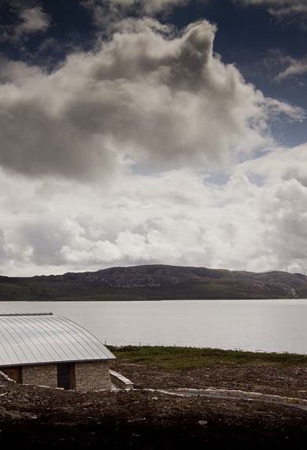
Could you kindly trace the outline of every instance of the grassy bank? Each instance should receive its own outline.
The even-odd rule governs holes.
[[[240,365],[249,364],[280,366],[284,366],[307,365],[307,355],[294,354],[290,353],[272,353],[254,352],[234,350],[225,350],[210,348],[180,347],[173,346],[107,346],[118,359],[123,359],[138,363],[141,362],[149,366],[170,369],[180,370],[207,367],[218,365]]]

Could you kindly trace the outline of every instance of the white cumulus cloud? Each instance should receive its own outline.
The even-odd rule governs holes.
[[[61,66],[51,73],[46,73],[37,67],[32,67],[20,62],[8,62],[2,65],[0,76],[0,132],[1,136],[0,165],[7,169],[31,175],[55,175],[75,177],[107,177],[119,166],[150,167],[154,171],[186,165],[206,168],[219,164],[226,165],[236,160],[239,154],[247,154],[268,144],[270,137],[268,124],[271,114],[281,113],[300,119],[302,110],[271,99],[267,99],[252,85],[245,82],[240,73],[233,65],[227,65],[212,51],[216,27],[205,21],[191,24],[180,33],[174,34],[174,30],[162,25],[152,19],[141,20],[125,20],[118,25],[117,30],[108,42],[104,42],[96,52],[70,54]]]
[[[51,73],[23,62],[3,61],[0,70],[0,273],[13,276],[63,273],[69,271],[95,270],[116,265],[159,263],[259,271],[276,270],[307,272],[305,252],[306,232],[307,177],[306,173],[307,147],[303,145],[292,149],[278,148],[270,133],[270,123],[281,115],[291,120],[303,120],[304,114],[301,109],[266,96],[246,81],[234,65],[225,63],[214,51],[215,26],[205,21],[193,23],[181,31],[148,17],[144,19],[128,19],[117,22],[108,40],[98,42],[95,51],[72,53]],[[217,184],[219,174],[229,181]],[[216,184],[211,181],[210,173],[214,173]],[[156,8],[164,2],[153,2]],[[117,0],[118,4],[132,3]]]
[[[16,31],[18,35],[22,34],[33,33],[44,31],[48,28],[50,24],[50,20],[48,15],[43,11],[41,7],[33,7],[35,8],[24,9],[20,14],[21,23],[17,26]]]

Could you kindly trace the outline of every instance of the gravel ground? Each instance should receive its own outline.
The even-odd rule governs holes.
[[[134,389],[128,391],[98,392],[84,393],[34,386],[22,386],[0,378],[0,446],[22,445],[26,449],[137,449],[141,450],[200,449],[216,449],[219,445],[226,449],[284,449],[307,450],[307,366],[278,368],[265,365],[221,366],[183,371],[147,368],[143,363],[138,364],[123,360],[115,360],[110,367],[134,382]],[[234,391],[237,397],[227,396],[223,397],[185,396],[172,395],[161,391],[176,392],[180,389],[211,389],[225,392]],[[270,400],[270,396],[286,397],[278,402]],[[244,392],[258,393],[260,397],[244,394]]]

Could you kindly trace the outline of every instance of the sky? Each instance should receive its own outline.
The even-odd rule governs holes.
[[[307,274],[307,0],[64,0],[0,0],[0,274],[7,276],[30,276],[101,270],[108,267],[165,264],[263,272],[275,270]]]

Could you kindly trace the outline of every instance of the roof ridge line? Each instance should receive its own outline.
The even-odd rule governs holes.
[[[53,315],[53,313],[51,312],[47,312],[45,313],[8,313],[0,314],[0,316],[32,316],[49,315]]]

